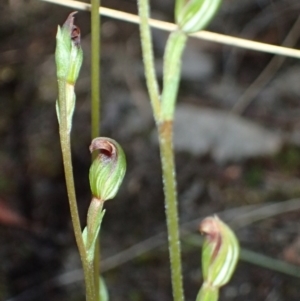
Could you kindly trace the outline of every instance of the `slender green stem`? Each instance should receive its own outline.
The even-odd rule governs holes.
[[[91,139],[98,137],[100,133],[100,16],[99,14],[100,0],[91,0]],[[100,301],[99,287],[100,267],[100,252],[99,239],[97,239],[94,257],[93,268],[93,274],[95,286],[96,294],[96,301]],[[92,154],[92,157],[96,155],[97,154]]]
[[[159,122],[161,109],[159,88],[158,83],[155,72],[153,48],[152,43],[151,32],[149,24],[149,4],[148,0],[138,0],[138,5],[140,20],[141,20],[140,25],[140,30],[142,49],[146,80],[148,90],[155,119],[157,123]]]
[[[99,123],[100,117],[100,17],[99,12],[100,0],[91,0],[91,124],[91,135],[92,139],[99,136],[100,126],[99,128],[100,121]]]
[[[85,280],[87,301],[94,301],[94,292],[93,279],[90,278],[88,270],[88,263],[86,257],[86,252],[81,232],[81,228],[77,205],[73,173],[71,153],[70,140],[70,133],[69,133],[67,116],[66,103],[65,99],[66,95],[66,85],[65,81],[58,80],[59,86],[59,91],[58,102],[60,106],[60,123],[59,130],[64,169],[66,184],[71,216],[75,237],[79,252],[83,267]]]
[[[154,116],[158,128],[159,136],[159,140],[163,177],[165,200],[166,213],[168,233],[172,284],[173,296],[175,301],[183,301],[184,299],[182,279],[180,247],[179,233],[176,184],[173,146],[172,141],[172,123],[173,117],[168,114],[162,115],[162,110],[158,85],[154,65],[154,59],[151,33],[148,20],[149,18],[149,4],[148,0],[138,0],[139,13],[141,21],[140,26],[142,49],[145,71],[147,85],[149,93]],[[173,86],[176,92],[172,94],[176,99],[179,81],[178,79],[176,88],[176,80]],[[171,86],[169,80],[164,80],[167,85],[163,87],[168,92]],[[180,63],[175,62],[178,72],[176,76],[180,76]],[[178,53],[177,57],[180,61],[183,48]],[[172,99],[170,103],[175,107],[175,101]],[[180,34],[180,37],[185,39],[185,35]],[[165,120],[166,116],[172,117]],[[186,44],[184,40],[181,44]],[[166,91],[164,95],[169,95]],[[169,51],[172,51],[171,46]],[[175,81],[171,80],[172,84]],[[165,78],[169,79],[170,77]]]
[[[81,259],[83,267],[85,280],[86,290],[86,295],[87,301],[94,301],[94,289],[93,280],[89,271],[89,265],[86,259],[86,253],[82,238],[81,230],[76,200],[74,184],[72,166],[71,160],[70,143],[70,139],[65,135],[63,131],[60,131],[61,145],[63,157],[65,176],[69,202],[72,222],[76,241]]]
[[[164,121],[159,126],[159,136],[160,154],[162,167],[164,188],[165,202],[168,236],[169,250],[171,266],[173,297],[175,301],[183,301],[184,298],[182,278],[181,257],[180,242],[178,216],[177,195],[176,179],[174,157],[172,137],[173,127],[173,121]]]
[[[173,141],[173,123],[174,113],[178,91],[181,69],[181,60],[183,51],[185,47],[187,38],[186,34],[180,31],[176,31],[171,34],[168,40],[164,56],[164,65],[163,88],[161,99],[161,121],[158,125],[159,135],[159,141],[161,161],[162,166],[165,200],[166,215],[168,232],[169,248],[171,267],[172,278],[173,296],[175,301],[180,301],[184,300],[182,277],[181,258],[179,227],[178,216],[177,193],[176,174],[174,158]]]

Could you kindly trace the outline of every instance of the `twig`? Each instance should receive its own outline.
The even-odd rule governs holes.
[[[189,36],[213,42],[236,47],[279,55],[291,57],[300,59],[300,50],[279,46],[258,42],[216,33],[206,31],[202,31]],[[128,22],[138,24],[139,22],[139,17],[135,15],[107,8],[101,7],[99,11],[101,15]],[[91,8],[89,4],[77,1],[67,0],[40,0],[42,1],[60,5],[80,10],[90,10]],[[173,31],[177,28],[175,24],[170,23],[153,19],[149,19],[149,23],[151,27],[167,31]]]

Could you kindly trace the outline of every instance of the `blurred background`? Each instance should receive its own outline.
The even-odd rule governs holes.
[[[298,60],[260,52],[250,51],[190,38],[184,55],[181,86],[179,93],[175,127],[175,144],[180,215],[183,233],[182,241],[184,282],[187,300],[194,300],[201,283],[200,256],[201,252],[197,240],[198,222],[205,216],[216,213],[234,228],[245,251],[253,251],[290,263],[295,269],[300,262],[300,65]],[[84,300],[84,290],[79,259],[72,230],[64,180],[55,107],[57,88],[54,59],[55,37],[58,24],[63,24],[71,9],[34,0],[3,0],[0,4],[0,237],[0,300],[11,301]],[[101,88],[102,97],[101,118],[101,135],[111,137],[119,142],[127,155],[128,171],[118,196],[106,204],[106,213],[101,234],[101,266],[112,300],[172,301],[164,218],[164,210],[159,153],[153,119],[145,86],[138,29],[136,25],[102,17]],[[224,0],[220,11],[208,30],[267,43],[299,48],[300,22],[300,2],[296,0]],[[88,148],[90,141],[90,16],[88,12],[78,12],[75,23],[81,28],[84,61],[76,87],[77,101],[72,134],[73,159],[79,209],[83,226],[90,199],[88,176],[90,157]],[[259,256],[254,256],[251,264],[248,252],[240,262],[232,280],[222,291],[220,300],[271,301],[300,300],[299,278],[274,270],[277,266],[271,261],[272,269],[263,267]],[[152,0],[152,17],[173,22],[173,0]],[[168,33],[153,29],[153,35],[158,78],[162,76],[162,57]],[[103,6],[137,14],[136,0],[102,0]]]

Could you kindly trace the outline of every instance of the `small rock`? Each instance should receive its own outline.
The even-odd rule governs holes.
[[[175,150],[188,152],[198,156],[204,155],[210,153],[213,159],[220,163],[224,163],[230,161],[239,161],[250,158],[260,156],[268,156],[277,153],[280,149],[283,141],[282,137],[278,133],[274,133],[252,122],[238,116],[233,115],[226,112],[210,109],[199,108],[191,105],[178,105],[176,113],[174,128],[174,144]]]

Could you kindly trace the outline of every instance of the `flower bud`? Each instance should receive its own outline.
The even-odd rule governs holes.
[[[80,44],[80,29],[74,25],[74,15],[77,12],[74,12],[69,15],[62,28],[58,26],[58,30],[56,38],[56,46],[55,57],[57,70],[58,90],[59,95],[56,104],[56,110],[59,123],[61,123],[61,118],[65,121],[68,132],[71,132],[72,122],[72,118],[75,107],[76,95],[75,97],[74,86],[79,74],[83,58],[83,53]]]
[[[193,33],[202,30],[211,20],[218,10],[222,0],[177,0],[175,8],[175,16],[176,22],[180,29],[186,33]]]
[[[202,269],[204,281],[207,285],[218,288],[226,284],[230,279],[233,273],[237,263],[239,255],[239,244],[235,235],[231,229],[216,216],[212,217],[209,217],[203,220],[200,225],[200,232],[204,233],[205,235],[202,252]]]
[[[124,177],[126,169],[126,162],[125,155],[121,147],[117,142],[112,139],[104,137],[100,137],[93,140],[90,146],[90,151],[92,152],[99,149],[99,154],[93,162],[90,168],[89,177],[91,190],[94,197],[104,201],[111,199],[116,195]]]
[[[58,29],[56,37],[56,42],[57,40],[55,55],[57,70],[57,76],[59,80],[66,80],[70,84],[74,85],[78,77],[79,72],[82,64],[83,57],[83,53],[80,44],[80,29],[74,23],[74,15],[77,12],[72,12],[68,17],[62,27],[58,26]]]

